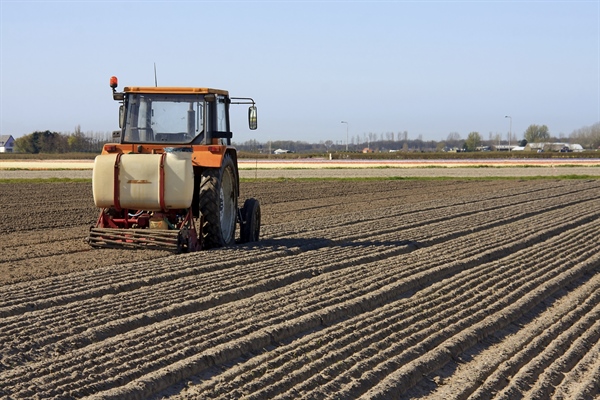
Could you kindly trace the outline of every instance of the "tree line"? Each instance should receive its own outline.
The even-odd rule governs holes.
[[[47,153],[89,152],[101,152],[103,145],[111,141],[112,133],[107,133],[91,132],[83,133],[78,125],[72,133],[66,133],[52,132],[48,130],[44,131],[37,131],[19,138],[15,139],[15,152],[32,154]]]
[[[348,145],[348,150],[354,152],[369,149],[377,151],[414,151],[419,152],[452,151],[474,151],[485,146],[492,148],[500,146],[524,146],[528,143],[553,142],[562,142],[582,145],[583,149],[594,150],[600,148],[600,122],[577,130],[567,137],[560,136],[556,137],[551,134],[548,126],[533,124],[526,129],[520,139],[515,135],[511,137],[503,138],[501,134],[490,132],[486,140],[479,132],[470,132],[464,140],[458,132],[450,132],[445,140],[439,141],[424,141],[421,134],[413,139],[409,138],[407,131],[376,134],[372,132],[353,136]],[[331,140],[324,140],[317,143],[311,143],[303,141],[279,140],[269,141],[265,143],[252,139],[241,143],[234,143],[239,150],[255,153],[263,153],[268,154],[277,149],[284,149],[299,153],[318,152],[343,152],[346,148],[346,142],[341,140],[335,142]]]
[[[498,133],[489,133],[487,140],[478,132],[470,132],[464,140],[458,132],[452,132],[448,134],[446,140],[438,141],[425,141],[420,134],[415,139],[410,139],[407,131],[376,134],[371,132],[353,136],[349,144],[342,140],[335,142],[331,140],[323,140],[317,143],[311,143],[303,141],[281,140],[261,142],[254,139],[241,143],[233,143],[239,150],[256,153],[270,153],[279,148],[301,153],[318,152],[340,152],[345,151],[347,146],[349,151],[358,152],[368,149],[379,151],[414,151],[421,152],[458,150],[459,151],[474,151],[484,146],[492,147],[502,145],[524,145],[528,143],[551,142],[560,142],[579,143],[584,149],[593,150],[600,148],[600,122],[576,130],[567,137],[556,137],[551,134],[547,126],[532,124],[524,131],[522,139],[517,139],[516,135],[512,137],[508,136],[506,140]],[[78,125],[72,133],[62,133],[47,131],[37,131],[14,140],[16,152],[33,154],[42,153],[90,152],[99,153],[105,143],[112,142],[112,133],[83,132]]]

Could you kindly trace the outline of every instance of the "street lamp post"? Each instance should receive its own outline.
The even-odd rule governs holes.
[[[348,126],[349,126],[348,122],[344,121],[341,121],[342,124],[346,124],[347,130],[346,147],[346,152],[348,152]]]
[[[509,118],[510,119],[509,136],[508,140],[509,144],[509,151],[510,149],[511,140],[512,132],[512,117],[507,115],[506,114],[505,118]]]

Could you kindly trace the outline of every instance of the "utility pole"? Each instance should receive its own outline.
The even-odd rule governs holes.
[[[509,152],[510,150],[511,141],[512,131],[512,117],[507,115],[506,114],[505,118],[509,118],[510,120],[509,135],[508,139],[509,147]]]
[[[348,126],[349,126],[348,122],[345,121],[341,121],[342,124],[346,124],[347,129],[346,146],[346,152],[348,152]]]

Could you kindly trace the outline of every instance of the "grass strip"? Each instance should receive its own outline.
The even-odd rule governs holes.
[[[295,177],[291,178],[287,177],[269,178],[240,178],[240,182],[253,182],[262,181],[266,182],[289,181],[287,180],[315,182],[316,181],[379,181],[394,180],[417,181],[463,181],[467,180],[476,181],[519,180],[517,181],[530,180],[548,180],[587,179],[596,180],[600,179],[600,176],[592,175],[558,175],[556,176],[508,176],[486,177],[400,177],[337,177]]]
[[[288,177],[266,178],[240,178],[240,182],[248,183],[257,182],[283,182],[291,180],[312,182],[323,181],[385,181],[389,180],[420,181],[491,181],[514,180],[522,181],[537,180],[599,180],[600,176],[592,175],[559,175],[555,176],[508,176],[486,177],[404,177],[397,176],[385,177]],[[0,179],[0,184],[39,183],[92,183],[92,178],[11,178],[7,179]]]
[[[26,183],[28,184],[35,183],[92,183],[92,178],[9,178],[7,179],[0,179],[0,184],[13,184]]]
[[[271,170],[347,170],[390,169],[404,170],[415,169],[497,169],[520,168],[540,168],[544,169],[553,168],[600,168],[600,164],[565,164],[533,165],[535,164],[497,165],[482,164],[474,165],[441,165],[418,165],[402,166],[392,165],[358,166],[354,167],[350,166],[333,166],[311,167],[299,167],[289,166],[274,168],[267,168],[263,167],[259,168],[243,167],[238,169],[242,171]]]

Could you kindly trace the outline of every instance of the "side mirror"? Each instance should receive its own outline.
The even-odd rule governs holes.
[[[252,130],[256,130],[257,128],[257,110],[256,106],[253,105],[249,107],[248,113],[248,117],[249,129]]]
[[[120,105],[119,110],[119,127],[122,128],[124,124],[124,120],[125,116],[124,111],[124,106],[122,105]]]

